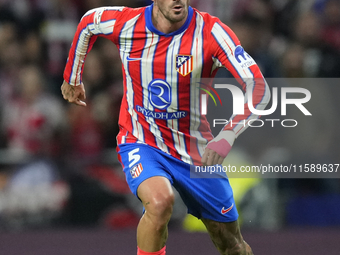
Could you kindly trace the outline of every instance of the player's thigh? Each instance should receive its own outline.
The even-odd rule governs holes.
[[[118,152],[120,156],[119,159],[123,167],[124,172],[126,176],[126,180],[131,190],[143,203],[146,210],[150,212],[151,210],[157,212],[168,211],[172,209],[174,197],[173,191],[171,186],[172,182],[172,178],[165,165],[166,158],[159,151],[144,144],[126,144],[119,146]]]
[[[137,190],[137,194],[139,198],[142,202],[144,206],[146,211],[150,210],[154,214],[167,214],[172,212],[172,207],[174,203],[174,195],[172,187],[170,181],[166,177],[162,176],[154,176],[143,181],[139,186]]]
[[[169,180],[171,184],[172,182],[171,177],[162,163],[164,160],[158,152],[154,149],[149,146],[142,144],[126,144],[118,146],[119,160],[123,168],[126,178],[126,180],[133,194],[139,198],[137,194],[137,190],[141,184],[146,180],[153,177],[158,176],[162,176]],[[157,180],[155,183],[158,184]],[[150,183],[153,184],[153,182]]]

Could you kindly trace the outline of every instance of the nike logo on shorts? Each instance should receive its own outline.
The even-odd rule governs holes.
[[[224,210],[224,206],[221,210],[221,213],[224,214],[229,213],[227,212],[231,211],[234,206],[234,202],[229,208],[225,209]]]

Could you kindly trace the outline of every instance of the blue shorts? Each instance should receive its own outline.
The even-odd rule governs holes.
[[[238,219],[238,213],[236,208],[232,190],[228,178],[190,178],[190,165],[167,154],[157,149],[147,145],[134,143],[119,145],[118,151],[123,169],[125,173],[127,182],[132,192],[137,196],[137,187],[145,180],[154,176],[161,176],[166,177],[179,193],[183,201],[186,205],[189,213],[200,219],[205,218],[220,222],[231,222]]]

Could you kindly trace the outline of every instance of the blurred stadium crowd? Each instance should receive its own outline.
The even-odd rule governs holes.
[[[95,225],[100,223],[114,227],[134,226],[138,220],[135,204],[131,199],[115,155],[115,140],[118,130],[119,107],[122,94],[122,75],[118,52],[112,42],[98,39],[88,57],[84,69],[83,81],[87,90],[87,107],[83,108],[65,103],[60,92],[63,70],[74,33],[81,17],[88,9],[108,5],[137,7],[147,5],[152,1],[134,0],[0,0],[0,185],[0,228],[9,229],[58,223],[68,225]],[[256,60],[266,78],[336,78],[340,76],[340,0],[191,0],[192,6],[217,16],[234,30],[246,51]],[[334,164],[340,153],[338,144],[337,117],[339,104],[337,100],[338,88],[316,87],[313,96],[326,99],[327,105],[313,105],[322,122],[312,128],[305,123],[306,131],[312,140],[308,145],[298,144],[293,153],[295,157],[309,160],[317,158],[331,159]],[[302,193],[331,194],[340,194],[340,182],[336,180],[284,180],[276,184],[279,193],[283,190],[291,196]],[[279,136],[266,146],[259,150],[243,139],[237,149],[250,148],[244,151],[251,158],[262,158],[270,152],[270,147],[294,141],[298,137]],[[320,110],[327,108],[327,113]],[[248,138],[252,136],[249,130]]]

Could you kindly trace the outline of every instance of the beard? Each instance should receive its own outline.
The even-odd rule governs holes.
[[[164,6],[158,4],[159,11],[161,12],[164,17],[172,23],[176,23],[182,21],[187,17],[188,11],[188,4],[184,3],[180,1],[180,2],[175,3],[168,7]]]

